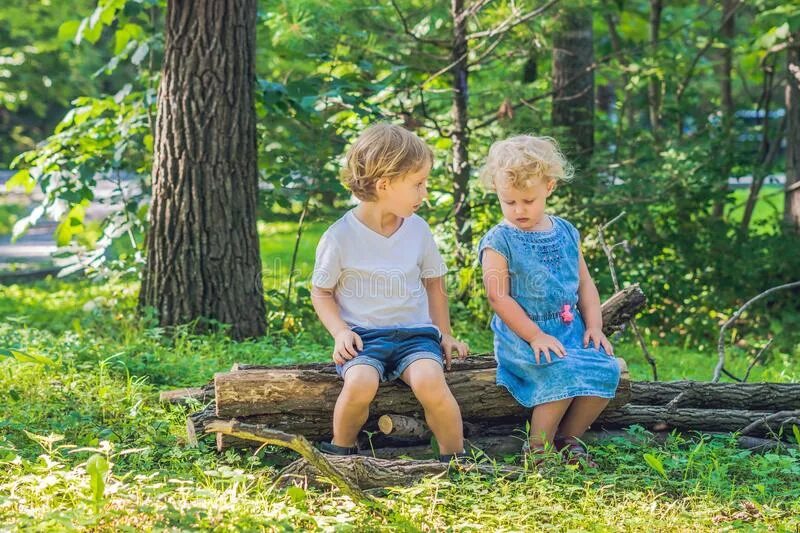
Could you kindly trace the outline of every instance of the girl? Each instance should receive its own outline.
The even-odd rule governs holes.
[[[566,220],[545,213],[547,199],[552,193],[558,181],[571,179],[572,170],[553,139],[545,137],[517,136],[493,144],[479,178],[484,186],[497,194],[504,218],[480,240],[479,253],[487,295],[495,314],[491,323],[497,362],[497,383],[505,387],[520,404],[533,408],[529,441],[524,448],[538,455],[551,445],[565,454],[569,462],[596,466],[578,440],[614,396],[621,373],[612,346],[602,331],[602,319],[599,295],[580,250],[578,230]]]

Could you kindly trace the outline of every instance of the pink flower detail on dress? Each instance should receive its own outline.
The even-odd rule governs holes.
[[[564,304],[560,313],[561,318],[564,323],[569,324],[574,320],[574,316],[571,310],[571,304]]]

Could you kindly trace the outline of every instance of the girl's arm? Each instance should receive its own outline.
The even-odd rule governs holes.
[[[579,252],[579,272],[578,307],[583,317],[587,329],[598,329],[602,330],[603,325],[602,321],[601,304],[599,294],[591,276],[587,265],[581,252]]]
[[[463,358],[467,356],[468,352],[468,346],[464,343],[456,339],[452,336],[452,332],[450,320],[448,300],[443,276],[429,278],[422,278],[423,287],[425,287],[428,299],[429,311],[433,324],[438,327],[442,335],[442,339],[441,344],[445,358],[446,369],[450,370],[452,351],[457,351],[459,358]]]
[[[602,346],[608,355],[613,355],[613,347],[602,331],[603,323],[601,305],[599,293],[589,271],[588,267],[581,252],[579,252],[579,270],[578,307],[584,319],[586,330],[584,337],[584,347],[588,347],[591,343],[598,349]]]
[[[483,280],[490,305],[502,321],[507,325],[520,337],[532,346],[538,363],[541,350],[549,362],[549,349],[561,357],[567,354],[562,344],[552,336],[545,334],[510,295],[510,282],[507,262],[504,256],[487,247],[483,252],[482,266],[483,272]]]
[[[510,327],[516,334],[528,343],[542,331],[514,299],[510,296],[510,283],[507,262],[504,256],[488,247],[483,252],[482,267],[484,284],[490,305],[504,323]]]

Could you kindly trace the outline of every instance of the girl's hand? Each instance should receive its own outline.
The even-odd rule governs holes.
[[[452,335],[443,333],[440,343],[445,361],[445,366],[446,370],[451,370],[451,365],[452,353],[454,350],[457,352],[459,360],[464,360],[467,356],[469,352],[469,349],[467,344],[453,337]]]
[[[558,339],[539,330],[539,332],[529,343],[533,350],[536,364],[540,364],[540,351],[544,356],[548,364],[551,362],[550,350],[560,358],[566,357],[566,351]]]
[[[348,360],[352,359],[358,355],[358,351],[363,350],[363,342],[358,334],[348,328],[344,328],[334,336],[335,345],[332,356],[334,362],[338,365],[343,365]]]
[[[595,345],[593,347],[599,350],[601,346],[604,348],[607,355],[613,356],[613,347],[605,335],[600,328],[590,328],[585,331],[584,338],[584,348],[587,348],[591,344]]]

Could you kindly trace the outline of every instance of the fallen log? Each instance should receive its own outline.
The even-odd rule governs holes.
[[[466,440],[468,452],[485,455],[493,459],[499,459],[504,457],[520,455],[522,445],[525,440],[524,435],[513,435],[483,436]],[[590,446],[621,438],[643,446],[663,444],[673,433],[666,431],[648,433],[643,435],[621,430],[593,430],[588,432],[580,440]],[[429,459],[433,457],[433,451],[429,444],[421,444],[412,446],[392,447],[385,447],[370,449],[362,449],[359,453],[366,456],[388,459],[406,458],[419,459]],[[784,449],[797,446],[779,440],[745,436],[736,437],[738,447],[760,453]],[[730,437],[731,433],[711,432],[684,434],[687,439],[694,440],[701,435]]]
[[[783,425],[800,424],[800,410],[783,411],[777,412],[727,409],[671,408],[664,406],[634,405],[630,404],[606,410],[596,419],[595,426],[606,428],[623,428],[635,425],[639,425],[649,428],[664,426],[684,430],[697,430],[711,432],[734,432],[746,430],[748,434],[756,434],[763,435],[777,433]]]
[[[318,485],[324,478],[334,484],[354,500],[370,505],[381,504],[363,490],[393,486],[409,485],[425,477],[447,473],[453,466],[436,460],[420,461],[388,460],[362,456],[335,456],[325,455],[315,449],[307,439],[300,435],[289,434],[260,425],[243,423],[236,420],[209,420],[205,430],[288,448],[300,454],[303,458],[286,467],[280,475],[285,482]],[[459,472],[477,472],[494,475],[520,475],[525,471],[516,467],[486,464],[464,463],[456,466]]]
[[[425,439],[429,439],[431,435],[431,431],[423,421],[413,417],[398,415],[387,415],[380,416],[377,423],[381,432],[386,435],[393,435],[397,437],[405,437]]]
[[[209,383],[202,387],[194,387],[163,391],[159,392],[159,401],[162,403],[167,403],[179,405],[184,405],[194,401],[204,404],[215,400],[213,383]]]
[[[342,382],[333,373],[304,369],[282,369],[248,370],[216,374],[215,379],[216,401],[216,415],[221,418],[241,418],[258,415],[266,426],[282,428],[290,432],[303,434],[312,439],[321,438],[329,434],[333,410]],[[521,424],[528,418],[530,410],[519,405],[503,387],[495,386],[495,361],[487,357],[474,357],[453,364],[453,370],[446,373],[446,380],[461,409],[462,416],[466,422],[480,421],[481,425],[517,422]],[[368,423],[375,424],[379,416],[386,414],[413,416],[420,414],[421,410],[419,403],[409,388],[402,382],[383,383],[370,407]],[[625,374],[609,407],[624,405],[630,398],[630,382]]]
[[[685,407],[774,411],[800,409],[800,384],[790,383],[730,383],[687,381],[675,381],[671,382],[631,382],[631,404],[642,405],[669,405],[674,408]]]
[[[619,330],[639,311],[645,306],[646,298],[638,284],[634,284],[614,294],[602,304],[602,309],[604,325],[604,331],[608,336]],[[214,380],[202,387],[178,389],[160,392],[160,398],[161,402],[181,404],[193,399],[203,403],[207,403],[215,398],[214,387]],[[254,370],[291,369],[316,371],[322,374],[335,374],[335,367],[328,363],[320,363],[274,366],[258,365],[235,363],[230,371]],[[478,354],[471,357],[479,358],[483,355],[487,357],[481,359],[482,363],[472,362],[468,368],[472,369],[483,368],[492,368],[496,366],[493,360],[488,358],[491,354]],[[460,368],[459,362],[455,362],[455,367]]]

